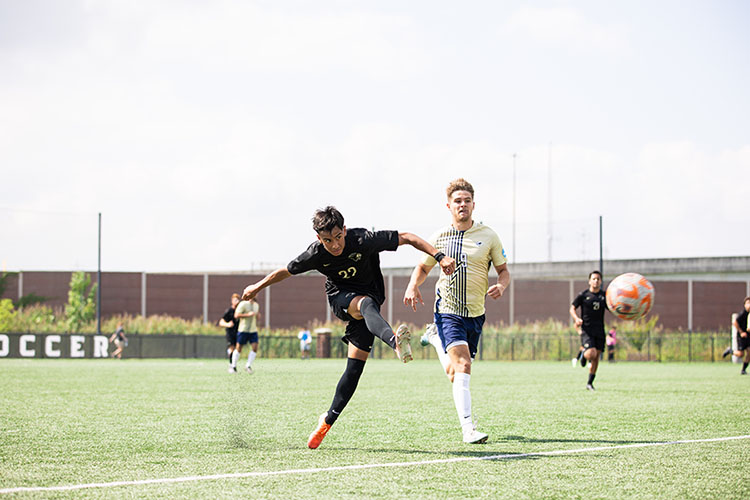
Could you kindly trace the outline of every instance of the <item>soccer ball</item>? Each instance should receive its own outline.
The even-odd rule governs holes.
[[[618,317],[625,320],[633,320],[638,319],[648,314],[654,304],[655,292],[653,284],[641,275],[636,273],[626,273],[616,277],[609,285],[606,291],[606,300],[609,310]]]

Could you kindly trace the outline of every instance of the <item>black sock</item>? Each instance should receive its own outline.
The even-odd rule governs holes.
[[[584,351],[580,350],[578,354],[577,359],[580,360],[584,357],[583,356]]]
[[[749,363],[748,362],[744,362],[743,364],[742,371],[746,371],[747,368]]]
[[[327,424],[332,425],[346,406],[354,393],[358,384],[359,379],[364,369],[365,361],[352,358],[347,358],[347,366],[338,383],[332,404],[327,413],[325,420]]]
[[[595,378],[596,374],[594,373],[589,373],[588,382],[588,384],[592,384]]]
[[[392,329],[382,316],[376,303],[372,298],[367,297],[360,302],[360,312],[364,318],[365,323],[369,331],[381,339],[393,349],[396,347],[395,336]]]

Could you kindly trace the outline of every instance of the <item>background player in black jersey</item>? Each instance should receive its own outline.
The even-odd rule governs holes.
[[[454,260],[438,252],[432,245],[416,235],[394,231],[370,231],[360,228],[346,229],[342,214],[334,207],[330,206],[315,212],[312,222],[318,239],[285,267],[272,272],[258,282],[245,288],[242,299],[251,299],[264,288],[294,275],[315,269],[326,277],[325,289],[331,309],[338,318],[347,322],[343,341],[348,344],[348,356],[346,369],[338,383],[332,403],[328,411],[320,416],[318,426],[309,437],[308,444],[309,448],[317,448],[352,396],[355,390],[376,336],[393,348],[401,361],[405,363],[411,360],[410,333],[404,324],[395,333],[379,312],[385,300],[385,287],[380,266],[379,253],[386,250],[394,251],[401,245],[406,244],[431,255],[438,261],[443,272],[450,274],[456,269]]]
[[[723,357],[733,354],[737,357],[744,357],[741,375],[747,375],[747,368],[750,363],[750,334],[748,331],[748,317],[750,313],[750,297],[744,299],[744,306],[742,311],[738,314],[733,323],[737,332],[737,350],[733,351],[731,346],[724,351]]]
[[[238,322],[234,316],[236,308],[240,301],[240,297],[238,293],[233,293],[230,300],[230,305],[218,322],[220,326],[225,328],[225,335],[227,342],[227,353],[230,366],[229,366],[228,371],[232,373],[236,372],[236,368],[232,367],[232,354],[234,350],[237,339]]]
[[[590,363],[587,386],[587,390],[594,390],[593,382],[596,375],[600,357],[605,347],[606,338],[604,326],[604,314],[607,307],[605,294],[601,289],[603,275],[597,269],[589,274],[589,288],[575,298],[570,308],[570,314],[581,334],[582,357]],[[576,312],[577,308],[581,309],[580,317]]]

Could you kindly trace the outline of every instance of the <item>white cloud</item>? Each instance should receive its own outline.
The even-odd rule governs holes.
[[[95,26],[90,38],[90,50],[95,53],[120,53],[124,51],[123,43],[134,43],[126,52],[132,53],[131,62],[136,66],[157,70],[161,67],[188,66],[198,72],[205,71],[223,74],[264,71],[319,73],[331,69],[349,70],[374,78],[389,79],[396,75],[413,72],[431,60],[417,42],[416,30],[409,18],[390,14],[349,9],[344,10],[322,9],[308,10],[246,2],[223,1],[210,3],[152,2],[148,4],[121,2],[111,4],[110,9],[100,14],[101,25]]]
[[[531,40],[549,47],[567,46],[578,50],[629,53],[631,50],[626,31],[622,27],[615,25],[602,25],[588,18],[577,10],[569,7],[538,7],[522,6],[511,15],[502,26],[502,32],[522,45],[525,40]]]
[[[0,257],[10,268],[59,269],[95,266],[96,212],[104,212],[105,265],[109,270],[168,270],[245,269],[255,262],[285,263],[313,240],[309,222],[313,209],[333,202],[342,209],[349,225],[398,229],[427,236],[448,220],[443,191],[449,180],[463,175],[476,185],[478,218],[496,229],[507,247],[512,247],[512,153],[517,153],[516,248],[518,261],[546,260],[548,232],[547,141],[552,140],[552,215],[554,259],[595,258],[597,250],[597,216],[604,215],[608,257],[741,254],[747,250],[726,234],[743,221],[737,199],[748,199],[742,179],[750,169],[750,145],[730,140],[720,144],[683,132],[681,119],[655,105],[643,113],[622,113],[643,106],[636,91],[612,95],[605,81],[584,71],[629,50],[628,32],[635,28],[571,8],[521,8],[504,19],[466,17],[461,9],[423,15],[419,7],[364,7],[350,3],[279,5],[225,1],[212,3],[111,1],[75,3],[55,14],[76,28],[24,35],[20,30],[7,44],[0,38],[0,62],[6,70],[0,85],[0,205],[37,212],[1,211]],[[575,51],[582,64],[572,73],[566,64],[557,65],[549,82],[544,67],[560,57],[550,46]],[[735,122],[722,120],[724,109],[715,109],[716,137],[742,137]],[[387,265],[411,265],[417,257],[407,249],[383,257]],[[499,47],[486,36],[500,23],[513,42]],[[614,66],[644,83],[622,57]],[[672,135],[644,133],[650,123]],[[24,13],[26,26],[42,11]],[[512,51],[515,56],[503,60],[501,51]]]

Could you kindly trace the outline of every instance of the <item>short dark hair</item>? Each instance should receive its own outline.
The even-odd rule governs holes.
[[[325,231],[331,232],[336,227],[343,229],[344,227],[344,217],[335,207],[331,206],[324,207],[326,208],[316,210],[316,211],[312,219],[313,225],[313,229],[318,233]]]
[[[744,301],[743,299],[743,304],[748,301],[750,300],[750,296],[746,297],[745,297]]]
[[[601,277],[600,278],[602,277],[602,273],[598,270],[594,270],[589,274],[588,279],[591,279],[592,275],[597,274]]]

